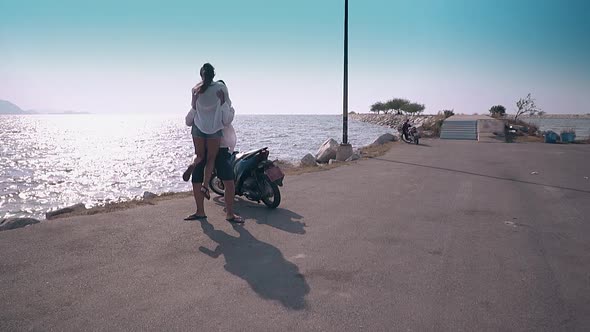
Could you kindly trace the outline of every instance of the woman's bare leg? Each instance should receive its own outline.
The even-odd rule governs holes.
[[[206,149],[207,139],[200,137],[196,137],[196,156],[194,162],[193,160],[194,165],[197,165],[202,159],[206,154]]]
[[[221,138],[210,138],[206,140],[206,153],[207,159],[205,168],[204,181],[204,186],[208,186],[214,169],[216,157],[219,149]]]
[[[204,152],[200,153],[199,152],[198,144],[199,139],[204,140],[203,138],[198,138],[200,137],[193,136],[193,142],[195,153],[195,157],[193,158],[192,165],[196,165],[202,160],[204,155],[205,155]]]

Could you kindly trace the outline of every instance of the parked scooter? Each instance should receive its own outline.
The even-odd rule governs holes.
[[[254,150],[243,153],[234,152],[231,157],[231,161],[235,176],[235,183],[236,195],[243,196],[250,200],[258,202],[262,201],[268,208],[275,208],[279,206],[281,198],[279,187],[283,185],[284,174],[279,167],[275,165],[273,161],[268,160],[269,151],[267,147],[256,150]],[[209,185],[212,190],[219,195],[224,195],[224,186],[222,181],[213,173]]]
[[[400,132],[402,139],[403,140],[408,143],[413,143],[417,145],[419,144],[419,134],[417,128],[414,126],[412,126],[408,128],[407,141],[405,138],[401,129],[400,128]]]

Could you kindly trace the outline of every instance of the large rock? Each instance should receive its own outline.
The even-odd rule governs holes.
[[[14,229],[24,227],[33,224],[39,223],[41,221],[40,220],[32,218],[7,218],[9,219],[4,219],[0,221],[0,231],[2,231]]]
[[[371,145],[381,145],[390,142],[397,141],[398,139],[398,137],[390,133],[386,133],[377,138]]]
[[[146,200],[152,199],[157,197],[157,195],[153,193],[148,191],[144,191],[143,195],[142,196],[143,199]]]
[[[339,145],[337,141],[333,139],[328,139],[322,144],[316,154],[316,161],[320,163],[328,163],[330,159],[334,159],[336,158],[337,150]]]
[[[301,166],[316,166],[316,158],[310,153],[306,154],[301,160]]]
[[[78,211],[81,211],[86,209],[85,204],[81,203],[79,203],[74,205],[60,209],[54,211],[50,211],[46,213],[46,219],[51,219],[59,215],[66,214]]]

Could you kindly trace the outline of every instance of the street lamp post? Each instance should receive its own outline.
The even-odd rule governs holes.
[[[348,144],[348,0],[345,0],[345,5],[344,28],[344,70],[343,93],[343,137],[342,144]]]
[[[352,154],[352,146],[348,142],[348,0],[345,0],[344,30],[344,70],[343,93],[343,135],[342,142],[338,148],[336,159],[340,161],[344,161],[349,158]]]

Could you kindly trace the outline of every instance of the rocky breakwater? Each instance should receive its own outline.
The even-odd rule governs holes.
[[[349,114],[350,119],[352,120],[374,124],[400,130],[402,125],[406,119],[409,119],[410,123],[421,131],[421,136],[426,137],[431,137],[436,136],[436,132],[435,128],[437,124],[441,119],[441,115],[408,115],[386,114],[371,114],[357,113],[355,114]]]
[[[330,138],[321,145],[315,155],[311,154],[312,153],[306,155],[301,159],[300,166],[305,167],[316,166],[324,164],[332,164],[337,163],[336,157],[339,144],[335,139]],[[390,142],[394,142],[399,140],[399,137],[391,133],[387,133],[380,136],[371,144],[367,147],[363,147],[359,149],[354,150],[352,155],[344,161],[347,162],[354,161],[362,158],[367,148],[383,145]]]

